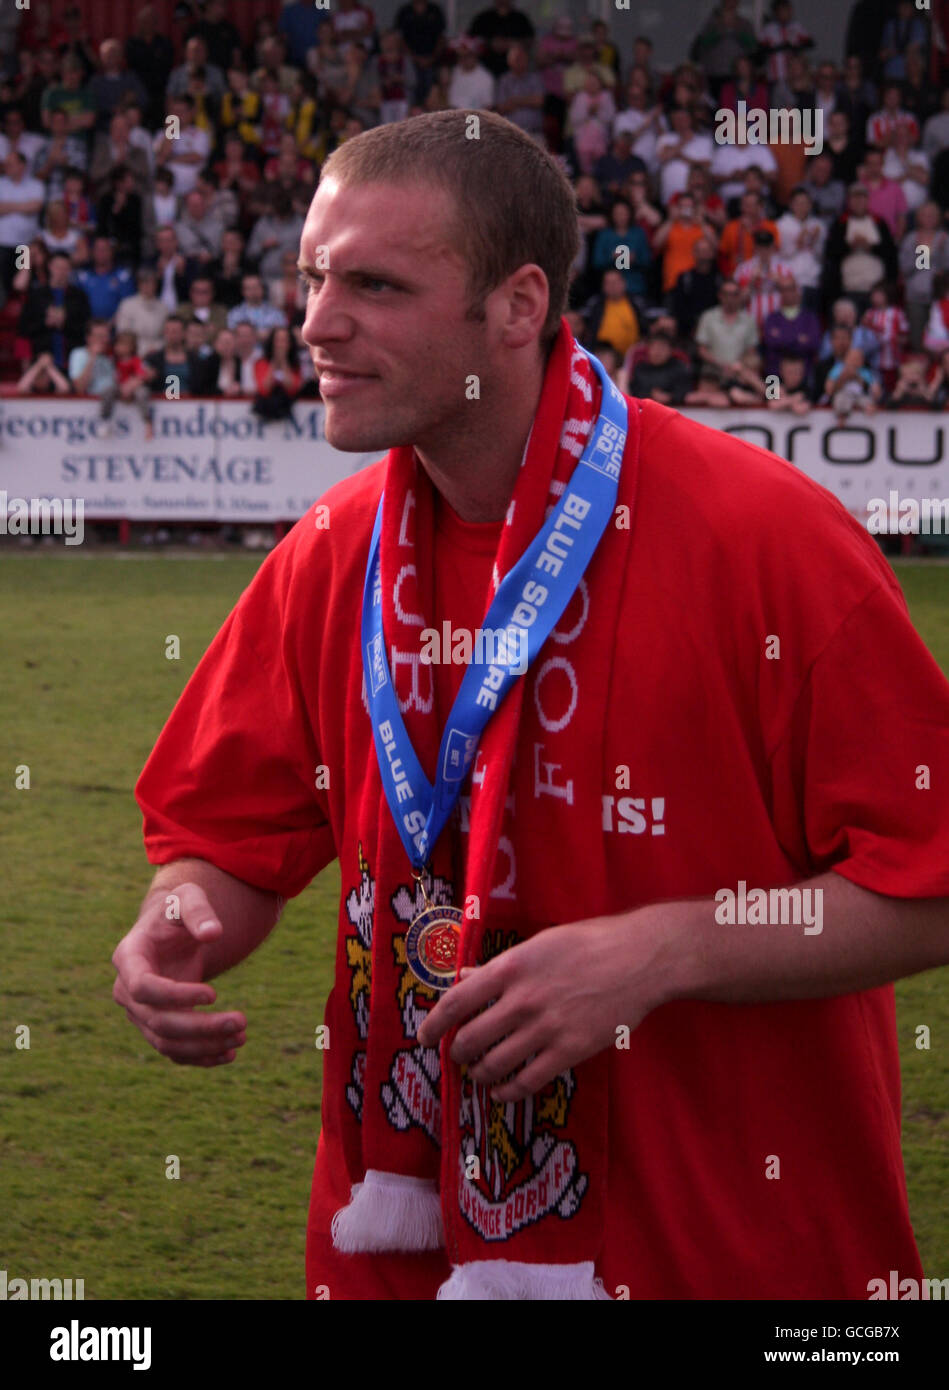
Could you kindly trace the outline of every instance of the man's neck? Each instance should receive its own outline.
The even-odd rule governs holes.
[[[433,484],[456,513],[467,522],[500,521],[506,515],[540,398],[547,362],[547,357],[537,360],[528,376],[519,378],[514,386],[500,390],[494,403],[482,399],[472,410],[472,424],[444,445],[416,447],[416,454]]]

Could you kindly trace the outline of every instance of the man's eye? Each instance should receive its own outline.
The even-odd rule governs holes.
[[[362,282],[365,288],[375,291],[379,289],[386,289],[390,287],[390,283],[383,279],[372,277],[366,277]]]

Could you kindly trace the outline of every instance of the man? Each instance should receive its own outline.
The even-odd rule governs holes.
[[[735,268],[734,278],[739,287],[747,296],[748,308],[760,333],[767,316],[777,310],[781,302],[781,286],[794,278],[791,268],[777,253],[775,235],[770,231],[760,227],[753,235],[754,249],[753,255]]]
[[[71,264],[68,254],[55,253],[49,257],[48,285],[33,281],[26,295],[18,327],[19,336],[29,339],[35,358],[49,352],[55,366],[61,370],[67,370],[69,356],[74,348],[81,347],[85,339],[90,316],[89,302],[83,290],[71,281]]]
[[[214,67],[223,74],[233,66],[234,61],[242,59],[242,41],[239,31],[227,17],[225,0],[205,0],[203,17],[192,25],[189,37],[196,36],[204,42],[206,57],[209,65]]]
[[[363,132],[328,159],[303,230],[299,262],[311,288],[303,334],[320,378],[327,441],[338,450],[391,452],[331,490],[267,559],[186,688],[137,785],[150,860],[160,866],[136,924],[116,949],[115,999],[159,1053],[206,1068],[231,1063],[249,1035],[242,1011],[199,1012],[216,997],[206,982],[249,954],[273,929],[283,904],[337,856],[342,875],[336,981],[330,998],[321,1132],[308,1222],[307,1295],[351,1298],[505,1298],[867,1296],[868,1280],[891,1268],[920,1278],[900,1159],[898,1065],[890,979],[949,959],[949,819],[945,798],[912,789],[923,757],[934,778],[949,773],[949,688],[909,623],[898,584],[870,537],[829,494],[767,451],[605,389],[562,317],[578,237],[571,186],[547,154],[502,117],[482,115],[479,140],[465,140],[466,113],[443,111]],[[505,653],[440,661],[431,634],[471,634],[490,603]],[[760,896],[748,923],[746,889],[791,883],[809,894],[793,925],[762,925]],[[526,641],[531,666],[499,704],[527,630],[560,614],[551,642]]]
[[[720,285],[718,306],[708,309],[700,317],[694,334],[700,360],[718,369],[723,376],[737,375],[742,356],[758,345],[758,334],[754,319],[742,306],[742,291],[733,279],[727,279]]]
[[[610,149],[596,161],[593,170],[593,175],[602,191],[611,196],[616,197],[633,174],[647,172],[646,165],[642,158],[632,152],[633,144],[633,136],[629,130],[621,129],[615,131]]]
[[[86,83],[83,64],[78,57],[68,55],[63,58],[61,83],[46,88],[41,99],[41,120],[47,129],[51,129],[51,115],[54,110],[60,109],[65,111],[67,116],[67,129],[70,134],[85,138],[86,132],[92,130],[96,121],[96,105],[91,89]]]
[[[254,328],[259,340],[263,340],[274,327],[287,325],[286,315],[273,304],[266,300],[263,281],[256,275],[245,275],[242,284],[243,301],[227,313],[227,327],[234,330],[240,322],[249,322]]]
[[[66,172],[69,168],[85,170],[88,160],[88,153],[85,139],[69,133],[67,112],[61,108],[54,108],[49,114],[49,139],[34,157],[32,168],[32,174],[45,185],[47,202],[59,199],[62,195]]]
[[[22,153],[12,148],[6,155],[3,164],[3,175],[0,179],[0,285],[9,290],[16,268],[17,248],[27,245],[36,235],[39,225],[39,214],[45,198],[45,187],[39,180],[28,176],[26,159]]]
[[[68,356],[68,373],[74,392],[78,395],[97,396],[103,403],[116,382],[115,366],[110,353],[110,325],[102,319],[93,319],[88,326],[85,346],[74,347]]]
[[[158,278],[159,289],[158,297],[171,314],[175,311],[179,303],[187,298],[189,281],[187,263],[180,251],[175,227],[169,225],[161,225],[156,228],[154,236],[156,255],[153,267]]]
[[[477,14],[469,27],[468,33],[484,43],[484,65],[497,80],[507,68],[507,56],[511,46],[516,42],[526,45],[531,43],[535,34],[534,26],[528,16],[514,7],[510,0],[496,0],[493,5]]]
[[[28,170],[32,169],[45,143],[43,135],[27,131],[23,112],[17,106],[9,106],[3,115],[3,132],[0,136],[0,161],[4,160],[13,149],[21,153],[26,161]]]
[[[895,243],[887,223],[870,212],[868,188],[861,184],[854,184],[848,191],[846,210],[832,226],[827,237],[822,282],[822,293],[826,303],[842,292],[854,300],[859,315],[867,309],[872,288],[882,280],[896,280],[898,271],[898,257]]]
[[[164,125],[156,132],[153,143],[156,167],[169,167],[174,175],[174,192],[182,198],[196,186],[199,170],[206,164],[211,153],[211,139],[207,131],[196,125],[194,119],[194,100],[188,95],[183,95],[176,100],[168,100],[168,114],[177,118],[178,124],[174,136],[170,133],[173,128]]]
[[[521,43],[511,43],[507,50],[507,70],[502,73],[497,86],[496,110],[533,137],[539,137],[543,128],[543,109],[545,97],[545,85],[540,73],[530,70],[528,47]]]
[[[834,161],[825,153],[809,158],[810,176],[801,185],[810,196],[815,215],[821,219],[825,226],[829,226],[842,212],[846,196],[846,187],[840,180],[834,177]]]
[[[203,268],[207,268],[221,249],[224,232],[224,224],[221,218],[210,209],[204,189],[195,186],[187,195],[184,201],[184,211],[177,224],[176,228],[179,246],[185,257],[196,262]]]
[[[675,317],[678,335],[683,338],[691,338],[700,316],[717,305],[722,277],[716,266],[715,260],[716,250],[714,241],[704,236],[695,242],[693,249],[694,265],[680,273],[668,298],[668,306]]]
[[[160,349],[147,355],[144,364],[151,391],[174,400],[190,393],[193,360],[185,345],[185,327],[183,319],[178,314],[170,314],[163,325],[163,341]]]
[[[658,137],[655,151],[660,169],[659,178],[660,200],[667,208],[676,195],[685,192],[691,170],[695,168],[708,169],[713,159],[713,147],[710,135],[695,131],[691,109],[681,105],[672,108],[669,117],[671,129]]]
[[[818,361],[815,371],[814,395],[819,404],[830,406],[839,420],[844,420],[856,409],[862,409],[869,414],[874,413],[882,396],[882,386],[876,375],[867,365],[861,351],[853,345],[851,329],[839,324],[830,329],[831,355]]]
[[[224,306],[214,301],[214,282],[210,275],[202,273],[194,278],[190,285],[188,302],[178,308],[177,315],[187,326],[192,320],[197,320],[209,329],[209,340],[213,338],[221,328],[228,326],[228,312]]]
[[[86,292],[93,318],[111,321],[123,299],[136,293],[133,273],[127,266],[116,266],[113,242],[108,236],[100,235],[93,239],[91,251],[91,263],[76,272],[76,283]]]
[[[631,378],[629,394],[642,399],[652,399],[665,405],[676,406],[682,403],[691,386],[692,374],[688,366],[673,355],[674,341],[667,333],[653,329],[647,339],[645,356],[636,366]]]
[[[747,192],[741,197],[739,215],[725,224],[718,248],[718,258],[719,268],[724,276],[731,277],[739,264],[754,254],[754,235],[761,230],[766,230],[774,236],[776,243],[780,245],[778,229],[775,223],[765,217],[762,199],[758,192]]]
[[[584,310],[585,330],[585,344],[606,343],[613,347],[621,363],[630,348],[640,340],[639,324],[636,309],[628,291],[623,272],[615,269],[609,269],[602,274],[600,293],[593,297]]]
[[[262,355],[256,331],[251,323],[245,320],[236,325],[234,330],[235,350],[240,372],[240,389],[243,394],[252,395],[256,393],[256,379],[255,368]]]
[[[192,83],[197,79],[203,80],[208,95],[218,99],[224,94],[227,85],[222,70],[216,65],[208,61],[208,49],[203,37],[195,36],[188,39],[184,52],[184,62],[172,70],[168,81],[166,91],[167,98],[172,99],[183,98],[191,93]]]
[[[89,89],[96,111],[96,129],[107,132],[112,117],[118,109],[121,101],[126,95],[131,94],[144,105],[147,101],[147,93],[141,81],[135,73],[126,69],[122,44],[116,39],[110,38],[103,41],[99,50],[101,70],[92,77],[89,84]]]
[[[801,288],[792,277],[781,281],[779,292],[779,304],[763,321],[761,338],[765,353],[765,369],[768,374],[777,374],[781,361],[789,357],[799,357],[804,363],[806,376],[816,360],[822,337],[821,323],[816,314],[803,306]]]
[[[883,221],[887,226],[894,241],[898,243],[906,230],[908,207],[901,183],[884,175],[884,151],[878,147],[866,150],[861,176],[861,182],[868,192],[867,204],[870,215]]]
[[[169,37],[160,32],[155,6],[150,3],[137,8],[134,32],[126,39],[125,56],[129,70],[137,75],[146,92],[147,125],[154,126],[160,122],[164,107],[165,91],[174,63],[174,47]]]
[[[143,266],[136,275],[137,293],[122,299],[116,314],[115,323],[116,333],[131,332],[136,338],[138,355],[143,358],[152,352],[158,351],[162,345],[162,330],[170,309],[157,296],[159,278],[156,269]]]
[[[463,34],[451,45],[458,59],[450,79],[447,95],[448,105],[457,109],[487,109],[494,104],[496,83],[489,69],[478,60],[481,49],[481,40]]]
[[[409,0],[396,11],[394,26],[402,35],[407,53],[415,68],[418,83],[414,97],[415,104],[423,104],[434,82],[438,64],[444,54],[446,42],[445,36],[446,20],[442,7],[431,0]]]

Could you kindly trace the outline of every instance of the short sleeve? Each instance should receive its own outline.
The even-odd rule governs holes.
[[[808,670],[787,729],[771,757],[773,821],[779,840],[793,862],[812,874],[833,870],[867,889],[895,897],[949,896],[949,684],[913,627],[899,592],[881,583],[843,619]]]
[[[291,653],[292,643],[283,640],[284,616],[270,579],[275,551],[218,633],[178,700],[137,782],[135,794],[144,817],[144,839],[149,862],[160,865],[184,857],[202,858],[242,880],[286,898],[295,897],[336,854],[325,793],[317,788],[320,755]]]

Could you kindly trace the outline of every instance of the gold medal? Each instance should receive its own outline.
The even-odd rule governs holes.
[[[421,886],[426,905],[411,922],[406,937],[406,960],[410,970],[419,981],[437,992],[445,992],[454,982],[458,966],[463,918],[461,910],[451,905],[438,905],[431,903],[426,892],[421,874],[414,874],[416,882]]]

